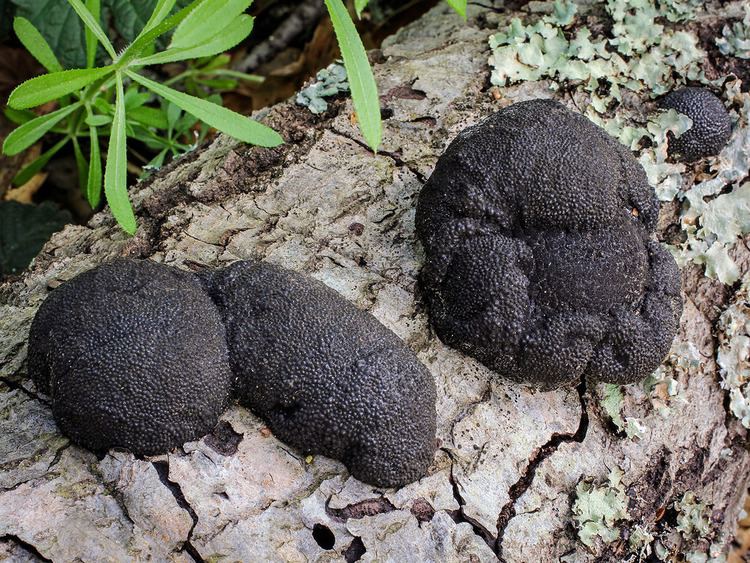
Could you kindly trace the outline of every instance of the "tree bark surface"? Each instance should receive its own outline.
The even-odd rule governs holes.
[[[641,384],[623,387],[622,416],[638,418],[644,431],[632,438],[617,430],[602,407],[602,387],[592,385],[540,393],[506,381],[473,360],[441,344],[431,329],[416,281],[424,257],[414,232],[414,208],[419,191],[448,142],[463,128],[500,108],[488,85],[488,30],[479,25],[488,10],[474,7],[467,25],[442,5],[391,38],[373,55],[384,114],[384,146],[376,156],[366,149],[347,100],[337,100],[322,118],[288,102],[275,106],[260,117],[283,134],[288,143],[276,149],[249,148],[223,136],[174,163],[132,190],[140,226],[135,238],[126,237],[107,212],[97,214],[87,226],[70,226],[54,236],[26,274],[0,285],[0,556],[13,560],[300,561],[543,561],[636,560],[628,538],[639,526],[672,553],[707,553],[710,544],[729,545],[747,483],[750,466],[746,430],[729,412],[715,360],[720,338],[719,315],[734,300],[734,290],[704,276],[701,267],[691,265],[683,270],[684,311],[673,351],[692,344],[701,359],[686,366],[674,354],[663,365],[683,389],[665,417]],[[426,478],[399,490],[379,490],[351,478],[342,464],[318,455],[307,457],[274,438],[260,419],[242,407],[232,406],[210,436],[161,457],[141,458],[116,450],[101,458],[72,444],[57,430],[47,401],[26,375],[26,340],[34,313],[51,288],[105,261],[122,256],[146,258],[195,271],[253,257],[302,271],[326,283],[359,307],[369,311],[407,343],[434,376],[438,392],[438,452]],[[616,468],[622,469],[628,517],[614,523],[619,539],[592,547],[582,544],[573,511],[579,481],[601,487]],[[678,531],[676,503],[689,491],[707,507],[708,532],[693,536]],[[504,102],[556,95],[541,82],[501,89]],[[741,244],[736,259],[745,276],[750,262]],[[666,228],[675,209],[665,209],[661,225]]]

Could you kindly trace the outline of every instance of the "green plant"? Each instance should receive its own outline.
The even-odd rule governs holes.
[[[237,139],[260,146],[273,147],[283,142],[280,135],[268,127],[203,98],[180,91],[147,77],[142,71],[145,66],[217,56],[242,41],[252,31],[253,17],[243,14],[253,0],[196,0],[172,14],[176,0],[158,0],[148,21],[132,42],[118,54],[100,25],[100,0],[68,0],[86,27],[86,69],[64,70],[47,42],[28,20],[16,18],[14,28],[20,40],[29,51],[50,73],[24,82],[12,92],[8,101],[10,118],[22,124],[5,139],[2,150],[9,155],[20,153],[49,132],[63,134],[63,138],[16,176],[15,183],[22,183],[39,170],[68,142],[72,142],[81,175],[85,180],[85,194],[93,207],[99,204],[103,184],[107,201],[117,222],[129,233],[135,233],[136,223],[127,192],[127,156],[126,137],[133,137],[160,151],[150,165],[159,165],[169,151],[175,154],[189,147],[179,139],[199,120]],[[38,117],[25,110],[56,100],[60,109]],[[97,44],[102,46],[111,61],[106,66],[95,67]],[[207,69],[193,66],[183,78],[195,82]],[[165,50],[157,51],[156,40],[174,29],[171,39]],[[105,166],[102,171],[100,137],[108,134]],[[80,144],[87,137],[89,141],[89,158],[85,157]],[[155,96],[162,99],[159,109],[147,105]],[[222,77],[239,78],[229,70]]]
[[[264,125],[222,107],[215,93],[235,88],[237,81],[259,79],[227,69],[228,57],[220,54],[243,41],[252,30],[253,18],[244,13],[253,0],[194,0],[175,12],[186,0],[157,0],[151,14],[138,34],[132,21],[117,31],[131,43],[118,54],[101,26],[102,0],[67,0],[84,25],[85,60],[85,68],[65,70],[51,46],[37,28],[25,17],[15,17],[14,30],[25,47],[49,72],[25,82],[10,94],[6,116],[19,125],[3,143],[3,152],[10,156],[26,149],[50,132],[63,137],[13,178],[16,185],[25,183],[68,143],[72,143],[83,191],[93,208],[100,204],[102,187],[115,220],[129,233],[134,233],[137,225],[127,192],[127,137],[137,140],[157,154],[143,167],[147,170],[160,167],[168,154],[177,155],[189,150],[206,135],[207,128],[195,129],[199,121],[242,141],[270,148],[284,142],[279,134]],[[380,144],[382,130],[378,90],[362,43],[343,0],[325,0],[338,40],[360,129],[369,146],[376,152]],[[188,61],[186,70],[162,84],[143,74],[144,66]],[[60,108],[39,117],[28,109],[55,101]],[[467,0],[445,0],[465,18]],[[129,9],[126,4],[105,0],[105,10]],[[355,9],[360,15],[368,0],[355,0]],[[103,168],[100,138],[108,138]],[[75,62],[84,55],[74,49],[67,55]],[[138,17],[144,17],[143,6],[130,6]],[[103,51],[106,66],[95,66]],[[82,148],[88,140],[88,158]],[[172,30],[171,40],[167,43],[164,38]]]

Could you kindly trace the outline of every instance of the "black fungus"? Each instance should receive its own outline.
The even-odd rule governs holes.
[[[233,370],[237,376],[239,402],[263,418],[277,437],[301,450],[321,454],[341,460],[358,479],[384,486],[396,486],[412,482],[424,474],[432,459],[435,447],[435,389],[432,376],[400,339],[370,315],[358,309],[322,283],[294,272],[261,262],[239,262],[205,277],[207,288],[223,313]]]
[[[586,118],[549,99],[515,103],[460,133],[444,152],[419,197],[416,218],[417,233],[427,253],[420,279],[435,329],[442,341],[476,358],[490,368],[514,380],[545,389],[573,384],[583,377],[620,384],[638,381],[656,368],[671,346],[681,311],[679,275],[673,257],[652,238],[659,205],[640,165],[629,151]]]
[[[665,109],[674,109],[680,113],[690,117],[693,122],[691,128],[677,138],[670,132],[668,136],[668,150],[670,155],[677,159],[689,162],[709,156],[718,155],[731,136],[732,122],[730,117],[721,100],[706,88],[696,87],[686,87],[669,93],[659,101],[659,106]]]
[[[323,454],[341,460],[356,478],[380,486],[404,485],[424,475],[435,450],[435,388],[432,376],[403,343],[372,316],[360,310],[318,281],[262,262],[240,262],[222,270],[197,275],[148,261],[118,260],[82,274],[52,292],[36,314],[29,339],[29,370],[39,389],[51,396],[54,416],[62,431],[77,443],[97,452],[120,446],[141,455],[158,454],[209,433],[230,401],[236,399],[266,420],[277,437],[306,452]]]
[[[218,310],[195,277],[185,272],[148,261],[117,260],[81,274],[52,292],[40,307],[31,327],[29,342],[29,370],[37,386],[51,397],[54,416],[61,430],[76,443],[100,453],[112,447],[126,448],[137,454],[158,454],[209,433],[227,406],[234,377],[230,368],[224,330]]]

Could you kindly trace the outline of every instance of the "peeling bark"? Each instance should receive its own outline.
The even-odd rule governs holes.
[[[52,238],[27,274],[0,287],[0,556],[33,561],[154,559],[158,561],[251,560],[558,561],[626,560],[630,553],[626,536],[638,525],[660,535],[674,552],[705,551],[708,541],[729,543],[750,471],[746,431],[727,411],[715,360],[719,314],[735,291],[704,277],[694,265],[683,272],[685,308],[675,346],[690,342],[700,351],[701,364],[685,368],[666,362],[684,392],[663,417],[641,384],[624,387],[623,415],[637,418],[646,429],[640,440],[617,432],[601,407],[601,385],[539,393],[505,381],[473,360],[441,344],[430,329],[416,282],[423,256],[414,234],[414,203],[444,146],[463,128],[499,108],[487,89],[487,31],[479,26],[487,9],[475,6],[466,25],[442,5],[386,42],[376,72],[386,113],[383,150],[374,156],[365,148],[346,100],[335,101],[326,116],[316,117],[290,103],[276,105],[260,117],[283,133],[287,143],[275,150],[244,146],[224,137],[174,163],[132,191],[141,228],[133,239],[124,236],[107,213],[97,214],[86,227],[70,226]],[[262,422],[242,407],[231,406],[212,435],[162,456],[141,460],[126,452],[112,451],[102,459],[73,445],[57,432],[46,398],[38,394],[27,374],[25,341],[35,311],[50,289],[117,255],[146,258],[193,270],[220,266],[239,259],[259,258],[315,276],[379,319],[411,347],[432,373],[438,386],[438,451],[427,477],[399,490],[379,490],[351,479],[342,464],[318,455],[309,459],[275,439]],[[621,540],[591,549],[580,543],[572,516],[576,485],[582,478],[601,483],[616,465],[623,469],[630,519],[618,523]],[[710,507],[709,537],[684,537],[677,533],[673,505],[689,490]],[[502,89],[504,103],[552,94],[543,82]],[[737,261],[747,276],[750,259]]]

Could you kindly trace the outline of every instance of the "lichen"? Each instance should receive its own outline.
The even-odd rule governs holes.
[[[750,59],[750,5],[745,5],[744,10],[745,12],[743,20],[735,22],[731,25],[725,24],[722,30],[722,37],[716,38],[715,42],[722,54],[729,55],[745,59]]]
[[[677,524],[676,528],[685,539],[701,538],[705,538],[710,532],[709,510],[706,504],[698,500],[693,491],[686,491],[680,499],[674,503],[674,507],[677,514],[676,520]]]
[[[317,114],[325,112],[329,106],[325,99],[349,91],[349,87],[346,70],[344,66],[338,63],[334,63],[319,71],[316,76],[316,81],[303,89],[298,93],[295,100],[297,104],[308,108],[312,113]]]
[[[581,480],[576,487],[576,498],[572,507],[573,515],[578,531],[578,536],[581,542],[592,549],[600,542],[604,544],[609,544],[617,540],[620,536],[620,528],[617,526],[618,522],[629,519],[627,508],[627,496],[621,480],[624,473],[617,466],[609,473],[608,482],[601,485],[594,485],[591,481]]]
[[[740,92],[740,81],[709,80],[702,69],[706,54],[700,46],[699,38],[692,31],[671,29],[658,22],[690,20],[702,7],[698,0],[608,0],[605,7],[608,21],[598,22],[611,25],[611,36],[595,32],[583,25],[579,10],[585,9],[565,0],[551,4],[550,14],[541,17],[534,15],[525,22],[516,17],[490,38],[491,82],[499,87],[526,81],[550,80],[550,89],[557,90],[563,82],[568,92],[589,118],[638,154],[660,201],[682,201],[680,221],[685,240],[669,248],[681,266],[691,262],[705,266],[706,275],[730,285],[738,280],[739,272],[730,251],[742,235],[750,231],[750,191],[737,183],[747,176],[750,157],[750,94]],[[630,92],[647,102],[689,82],[725,89],[723,97],[734,109],[731,114],[736,126],[730,142],[719,156],[710,160],[710,168],[693,187],[683,185],[683,176],[688,170],[685,164],[670,161],[667,152],[667,133],[672,132],[676,138],[693,124],[688,118],[673,111],[654,113],[646,117],[632,107]],[[750,7],[746,19],[725,30],[725,42],[738,52],[750,47],[750,40],[745,40],[750,20]],[[596,21],[597,15],[587,14],[587,23]]]
[[[746,428],[750,428],[750,281],[746,280],[735,297],[735,301],[724,311],[719,320],[720,336],[720,343],[717,355],[717,360],[720,370],[722,388],[726,389],[729,393],[730,409],[733,415],[739,419]]]
[[[645,425],[641,421],[634,417],[623,417],[621,412],[624,399],[623,391],[621,385],[611,384],[603,384],[601,388],[601,395],[600,404],[603,410],[620,432],[624,432],[627,437],[631,439],[636,438],[641,438],[646,429]]]

